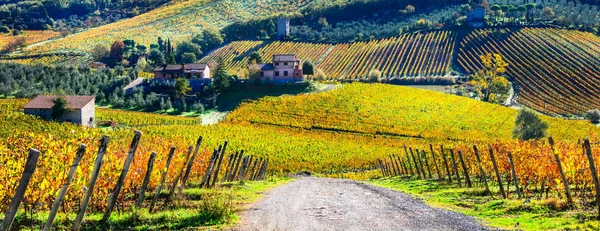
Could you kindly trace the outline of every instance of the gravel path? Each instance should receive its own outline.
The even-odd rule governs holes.
[[[482,224],[473,218],[453,212],[429,207],[419,200],[405,194],[388,189],[367,185],[356,181],[307,177],[302,177],[288,184],[272,190],[266,194],[263,200],[255,204],[244,213],[240,230],[247,230],[488,230]]]

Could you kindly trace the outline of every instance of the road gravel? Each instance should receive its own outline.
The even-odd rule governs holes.
[[[492,230],[473,218],[462,214],[428,206],[420,200],[406,194],[388,189],[369,185],[360,182],[348,180],[307,177],[301,177],[288,184],[277,188],[268,192],[262,200],[249,208],[242,217],[240,230],[379,230]]]

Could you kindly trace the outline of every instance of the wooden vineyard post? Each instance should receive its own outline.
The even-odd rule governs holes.
[[[109,200],[108,204],[103,217],[101,221],[102,224],[106,224],[109,219],[115,204],[116,204],[119,194],[123,185],[131,164],[133,162],[134,156],[138,146],[142,133],[141,131],[135,130],[135,134],[130,146],[130,149],[126,158],[122,171]]]
[[[396,165],[395,164],[394,160],[391,155],[390,153],[389,157],[390,159],[390,163],[392,167],[394,174],[395,175],[399,175],[399,171]]]
[[[477,147],[474,145],[473,147],[476,158],[478,162],[478,166],[480,173],[481,176],[483,180],[486,191],[489,192],[492,197],[494,197],[493,196],[489,188],[486,175],[484,169],[483,171],[482,162]]]
[[[254,176],[257,165],[259,161],[259,158],[255,158],[255,160],[253,164],[251,165],[252,167],[250,169],[248,179],[249,180],[251,181],[254,180]]]
[[[443,177],[441,172],[440,171],[439,166],[438,168],[437,160],[434,149],[433,150],[433,146],[430,142],[430,149],[434,166],[436,170],[436,172],[438,176],[438,180],[442,180]]]
[[[236,178],[236,180],[243,180],[242,177],[242,175],[245,171],[247,164],[249,160],[250,156],[245,156],[243,159],[239,172]]]
[[[223,183],[224,182],[228,180],[228,176],[230,173],[232,160],[235,158],[234,154],[232,154],[234,153],[230,154],[227,160],[227,164],[225,174],[223,178],[222,179]]]
[[[176,148],[175,146],[172,146],[169,152],[166,164],[163,172],[161,176],[160,182],[158,187],[153,198],[149,208],[149,212],[152,213],[154,212],[154,207],[162,189],[165,183],[170,165]]]
[[[219,174],[221,165],[222,164],[223,156],[225,156],[228,143],[226,140],[221,151],[218,162],[216,166],[216,171],[215,171],[213,180],[212,185],[213,186],[215,185],[218,179]]]
[[[53,204],[48,218],[42,230],[45,231],[49,231],[51,228],[54,220],[62,203],[71,184],[80,162],[82,158],[86,151],[87,145],[81,144],[77,152],[74,160],[72,164],[68,175],[65,184],[63,184],[58,195]]]
[[[184,160],[185,160],[184,165],[177,175],[177,176],[173,182],[168,195],[167,196],[164,204],[165,206],[169,204],[168,203],[172,201],[173,197],[175,194],[177,190],[178,183],[181,181],[186,167],[192,152],[193,146],[190,146],[189,145],[187,154]]]
[[[259,180],[259,176],[261,172],[263,163],[265,162],[265,159],[261,157],[257,166],[257,168],[254,178],[255,182],[257,180]]]
[[[492,145],[487,146],[489,147],[490,158],[491,158],[495,173],[496,173],[497,178],[501,194],[502,194],[503,198],[507,199],[507,196],[504,190],[504,187],[502,181],[501,176],[498,169],[496,161],[494,156],[493,149],[491,146]]]
[[[393,155],[393,157],[394,157],[397,164],[400,168],[401,170],[401,174],[403,175],[407,175],[407,173],[406,169],[401,160],[399,156],[397,155]]]
[[[406,146],[404,146],[405,156],[406,158],[405,159],[408,165],[410,171],[410,175],[415,175],[411,164],[410,161],[410,159]]]
[[[472,186],[472,184],[467,167],[464,161],[463,154],[462,156],[462,151],[459,150],[458,153],[459,159],[461,163],[462,167],[464,171],[465,180],[467,184],[467,185],[470,189]]]
[[[377,159],[378,162],[380,167],[381,172],[383,177],[386,177],[386,174],[383,167],[383,163],[382,163],[381,159]]]
[[[262,180],[266,179],[266,176],[268,167],[269,159],[267,159],[265,160],[261,173],[262,171],[260,179]]]
[[[212,171],[211,169],[214,164],[214,163],[218,157],[218,151],[216,150],[214,150],[208,165],[205,173],[202,180],[200,187],[204,187],[207,183],[210,174],[212,174],[211,171]]]
[[[191,171],[200,147],[202,143],[203,138],[204,137],[200,136],[197,141],[194,152],[189,161],[187,165],[186,171],[182,179],[182,185],[183,187],[187,187],[187,181],[191,172]]]
[[[462,187],[461,177],[460,176],[457,164],[455,159],[454,150],[452,149],[450,149],[450,154],[453,165],[454,171],[456,175],[457,180],[459,187]]]
[[[555,145],[554,141],[552,137],[549,137],[549,143],[550,143],[553,154],[558,167],[561,178],[567,199],[569,206],[573,206],[573,200],[572,196],[567,179],[563,169],[562,164],[559,157],[554,145]]]
[[[421,175],[421,171],[418,165],[418,162],[413,152],[412,148],[409,148],[410,153],[414,163],[416,171],[417,171],[419,177],[422,178],[424,178]]]
[[[425,179],[427,178],[426,171],[425,173],[425,168],[423,164],[422,157],[418,149],[415,149],[416,158],[417,158],[419,166],[420,171],[422,175],[422,178]],[[411,152],[411,155],[413,151],[411,147],[410,149],[409,149]]]
[[[250,172],[249,170],[248,180],[252,181],[254,177],[252,176],[254,176],[254,172],[256,168],[257,164],[259,160],[258,158],[255,158],[254,162],[251,165]]]
[[[241,162],[244,157],[244,150],[242,150],[239,155],[238,160],[237,159],[233,174],[230,181],[234,181],[237,180],[237,175],[240,169]]]
[[[425,151],[421,150],[422,156],[424,159],[424,161],[428,171],[428,177],[431,178],[432,178],[432,176],[430,166],[428,161],[427,156]]]
[[[138,209],[142,206],[145,196],[145,192],[150,181],[150,179],[154,164],[156,156],[156,152],[152,152],[148,162],[147,169],[138,197],[135,205]]]
[[[515,167],[512,156],[512,153],[510,152],[508,152],[508,157],[509,163],[511,166],[512,173],[513,177],[512,176],[515,185],[519,200],[520,199],[522,198],[522,194],[519,185],[518,177],[516,172]]]
[[[228,181],[232,181],[235,179],[235,175],[238,169],[237,169],[239,166],[239,161],[243,155],[242,152],[239,151],[238,150],[234,156],[234,157],[233,161],[232,159],[231,170],[228,177]]]
[[[85,192],[84,197],[82,201],[76,218],[73,225],[72,230],[78,231],[81,226],[81,222],[82,222],[90,200],[93,193],[94,188],[101,169],[103,158],[106,152],[110,138],[105,135],[100,140],[99,149],[90,180],[87,186],[87,190]]]
[[[584,139],[584,144],[585,152],[588,158],[591,173],[594,183],[596,194],[596,205],[598,209],[598,215],[600,218],[600,183],[599,181],[597,172],[591,148],[589,139]]]
[[[11,201],[9,208],[5,214],[4,220],[0,227],[0,230],[5,231],[9,230],[16,215],[19,207],[24,197],[32,176],[36,168],[39,158],[40,152],[35,149],[30,149],[28,155],[23,172],[21,176],[20,180],[15,193]]]
[[[452,183],[452,173],[451,175],[450,170],[446,156],[444,152],[444,148],[443,145],[440,145],[440,153],[442,157],[446,170],[449,182]]]

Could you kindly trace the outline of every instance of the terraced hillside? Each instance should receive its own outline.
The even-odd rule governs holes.
[[[509,64],[507,73],[518,86],[518,102],[526,106],[548,114],[560,114],[565,115],[574,114],[579,115],[590,109],[600,108],[600,38],[590,33],[560,29],[531,29],[527,28],[519,30],[506,29],[500,30],[476,30],[469,34],[461,43],[457,63],[470,74],[478,71],[481,67],[479,56],[488,53],[498,53],[503,55]]]
[[[294,12],[311,1],[309,0],[293,0],[289,1],[269,0],[189,0],[185,1],[176,1],[142,15],[68,36],[60,39],[28,48],[23,53],[30,54],[41,54],[50,52],[65,51],[88,52],[97,44],[108,45],[118,39],[132,39],[141,44],[149,44],[155,42],[157,37],[170,38],[175,44],[203,31],[207,27],[216,27],[220,28],[240,20],[246,20],[258,16],[271,15],[275,12],[279,13]]]
[[[449,73],[456,41],[456,33],[449,31],[437,31],[433,32],[409,34],[391,38],[366,42],[346,43],[333,45],[329,44],[286,42],[272,42],[246,41],[234,42],[217,50],[210,55],[202,59],[201,62],[213,62],[222,57],[228,64],[227,68],[234,72],[248,67],[248,55],[255,50],[267,61],[271,58],[273,54],[288,53],[296,54],[301,60],[309,60],[317,64],[317,68],[322,69],[329,80],[353,80],[364,79],[371,70],[376,69],[381,71],[383,76],[388,78],[437,77],[445,76]]]
[[[417,137],[431,139],[444,139],[473,141],[477,140],[512,139],[512,130],[518,110],[463,97],[413,88],[379,84],[372,85],[364,84],[349,84],[328,93],[278,97],[268,97],[253,103],[245,103],[228,116],[228,121],[234,123],[264,124],[313,130],[329,130],[372,135],[386,135],[406,137]],[[550,123],[549,135],[557,137],[575,139],[600,130],[585,121],[568,121],[545,116],[542,118]]]

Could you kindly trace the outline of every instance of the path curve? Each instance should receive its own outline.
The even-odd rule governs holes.
[[[446,210],[429,207],[420,200],[399,192],[354,181],[348,180],[307,177],[302,177],[286,185],[274,189],[265,194],[265,198],[248,209],[243,216],[240,230],[400,230],[489,230],[474,218]]]

